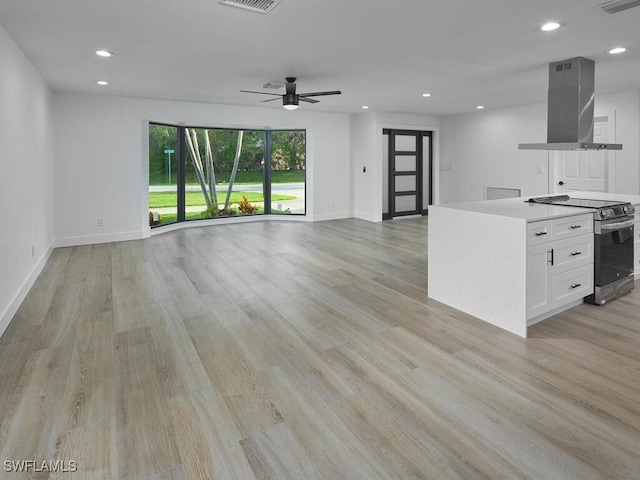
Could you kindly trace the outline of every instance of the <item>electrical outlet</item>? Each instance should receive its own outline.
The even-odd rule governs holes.
[[[35,245],[32,245],[31,249],[32,257],[35,257]]]
[[[544,166],[538,166],[538,174],[543,174],[545,173],[545,169]]]
[[[104,219],[102,218],[98,218],[97,221],[97,226],[99,227],[103,227],[104,225]]]

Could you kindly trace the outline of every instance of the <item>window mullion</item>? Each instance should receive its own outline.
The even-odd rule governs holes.
[[[179,137],[177,157],[178,158],[177,181],[177,222],[184,222],[186,217],[185,206],[185,167],[186,145],[186,138],[185,140],[186,131],[186,127],[179,127]]]
[[[271,131],[267,130],[265,134],[264,164],[263,165],[263,186],[264,208],[264,214],[270,214],[271,212],[271,160],[272,140]]]

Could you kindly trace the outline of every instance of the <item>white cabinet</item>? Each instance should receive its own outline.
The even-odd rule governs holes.
[[[593,265],[594,261],[594,239],[593,234],[589,233],[572,238],[554,241],[547,245],[551,250],[550,266],[552,274],[558,274],[585,265]]]
[[[593,218],[590,213],[531,223],[527,225],[528,238],[527,243],[527,321],[534,320],[538,317],[593,293],[593,255],[594,251]]]
[[[527,245],[530,246],[537,245],[548,242],[551,238],[551,220],[546,221],[542,221],[534,222],[527,224]]]
[[[591,264],[562,273],[551,276],[551,308],[555,308],[560,307],[566,304],[592,294],[594,290],[593,279],[594,276],[593,265]]]
[[[555,240],[573,237],[586,233],[593,233],[593,222],[594,224],[593,214],[589,213],[585,214],[560,218],[551,220],[552,226],[552,237]]]
[[[547,244],[543,244],[527,248],[527,289],[526,293],[527,309],[527,319],[533,318],[546,312],[550,309],[550,280],[551,280],[549,272],[550,250]]]

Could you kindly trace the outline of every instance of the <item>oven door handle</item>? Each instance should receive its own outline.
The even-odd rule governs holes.
[[[600,222],[600,231],[610,231],[619,230],[631,227],[634,225],[634,219],[633,218],[623,221],[619,221],[610,223]]]

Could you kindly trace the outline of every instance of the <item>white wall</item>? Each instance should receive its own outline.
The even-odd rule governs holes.
[[[518,151],[518,143],[546,142],[546,104],[537,104],[496,110],[489,110],[457,115],[445,116],[441,118],[440,153],[440,190],[439,203],[479,200],[484,199],[485,186],[522,188],[524,195],[547,193],[547,175],[537,174],[539,165],[547,169],[547,152],[539,151]]]
[[[440,117],[440,161],[443,168],[440,172],[440,188],[439,203],[483,200],[485,186],[521,188],[523,195],[547,194],[548,188],[548,152],[517,150],[518,143],[544,143],[547,137],[547,104],[536,104]],[[639,168],[640,150],[638,142],[640,137],[640,107],[639,92],[628,92],[619,94],[596,96],[595,116],[615,113],[617,131],[615,142],[623,144],[623,150],[612,155],[616,164],[616,193],[640,194],[640,172]],[[539,166],[544,170],[542,174],[538,172]]]
[[[623,151],[608,152],[615,162],[615,193],[640,194],[640,91],[635,91],[617,94],[596,96],[595,107],[595,116],[615,113],[616,131],[616,138],[610,142],[623,144]]]
[[[40,76],[0,25],[0,229],[0,335],[3,332],[40,272],[50,253],[53,239],[53,150],[51,92]]]
[[[353,183],[352,188],[354,217],[376,222],[382,220],[382,183],[381,170],[378,164],[378,141],[376,115],[373,111],[351,116],[351,160],[353,167]]]
[[[116,97],[54,93],[55,152],[55,235],[58,246],[144,237],[148,232],[148,211],[145,189],[148,177],[146,121],[200,126],[250,128],[306,128],[308,141],[307,172],[307,217],[312,220],[350,217],[352,210],[350,195],[351,173],[349,154],[349,119],[348,115],[313,112],[303,108],[293,112],[278,109]],[[97,227],[97,217],[104,218],[104,227]]]

